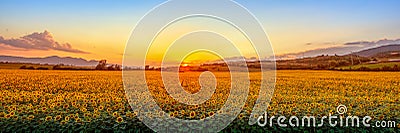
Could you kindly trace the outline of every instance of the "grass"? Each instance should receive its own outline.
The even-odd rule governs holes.
[[[31,67],[31,66],[35,68],[35,69],[40,68],[48,68],[48,70],[52,70],[55,65],[36,64],[24,63],[0,63],[0,69],[20,69],[21,66]],[[61,66],[58,68],[63,68],[80,69],[94,69],[94,67],[88,66]]]
[[[46,65],[36,64],[20,63],[0,63],[0,69],[20,69],[21,66],[26,66],[28,67],[33,66],[35,68],[41,67],[46,68],[52,69],[53,66],[51,65]]]
[[[366,67],[371,69],[380,68],[385,67],[383,66],[394,67],[392,66],[396,65],[400,66],[400,62],[388,62],[386,63],[370,64],[364,64],[349,66],[337,67],[334,69],[341,69],[345,70],[352,69],[357,69],[362,67]]]

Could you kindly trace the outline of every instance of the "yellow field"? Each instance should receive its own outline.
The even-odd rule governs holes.
[[[135,116],[139,112],[131,110],[125,96],[121,72],[112,71],[92,71],[14,70],[0,70],[0,125],[11,129],[3,131],[46,129],[54,127],[54,131],[58,131],[58,126],[67,129],[74,129],[78,127],[86,128],[90,131],[98,129],[107,130],[124,130],[128,128],[145,127]],[[324,71],[277,71],[277,83],[270,107],[266,110],[269,115],[301,116],[308,115],[320,116],[336,113],[336,107],[341,104],[346,105],[348,110],[346,115],[371,116],[375,120],[393,120],[400,124],[400,73],[382,72],[346,72]],[[215,74],[218,78],[222,76],[222,80],[218,79],[217,93],[207,106],[193,107],[187,108],[165,98],[157,101],[167,113],[175,117],[191,119],[200,119],[212,115],[224,104],[224,100],[217,100],[226,98],[229,85],[225,81],[230,81],[225,75],[229,73],[220,72]],[[238,117],[238,121],[247,124],[246,120],[251,110],[251,104],[255,99],[250,96],[249,103],[245,105],[244,109]],[[198,79],[188,79],[182,83],[184,87],[190,93],[198,92],[199,85],[194,81]],[[155,78],[147,78],[149,86],[154,86],[163,82]],[[198,77],[199,73],[183,73],[184,77],[190,75]],[[159,72],[148,72],[149,75],[157,75]],[[259,73],[253,72],[250,76],[259,76]],[[257,84],[258,80],[252,80],[250,84]],[[226,86],[226,89],[220,87]]]

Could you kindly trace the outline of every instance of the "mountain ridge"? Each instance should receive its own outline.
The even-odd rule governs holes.
[[[393,52],[396,51],[400,51],[400,44],[389,44],[391,45],[387,45],[376,47],[363,50],[353,53],[355,55],[366,57],[372,57],[377,55],[381,53],[393,51]]]
[[[95,66],[99,63],[98,62],[97,60],[87,60],[82,58],[68,57],[53,56],[43,57],[28,57],[12,56],[0,55],[0,62],[20,63],[25,63],[44,64],[48,64],[55,65],[60,64],[78,66]]]

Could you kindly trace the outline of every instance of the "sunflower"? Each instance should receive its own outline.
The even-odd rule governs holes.
[[[196,117],[196,113],[197,112],[193,111],[191,112],[190,113],[190,118],[192,118]]]
[[[94,108],[93,112],[96,113],[98,113],[99,110],[96,108]]]
[[[62,116],[61,115],[57,115],[54,119],[57,121],[61,120]]]
[[[70,119],[69,115],[68,117],[67,115],[64,120],[67,121],[71,120]]]
[[[165,112],[164,111],[160,111],[159,113],[159,117],[163,117],[165,114]]]
[[[213,110],[212,112],[211,110],[209,113],[208,111],[208,116],[213,116],[214,114]]]
[[[183,116],[184,116],[186,112],[184,111],[186,110],[181,110],[180,114]]]
[[[19,113],[22,113],[23,110],[21,109],[17,109],[18,114]]]
[[[111,115],[114,117],[119,117],[120,116],[118,112],[115,112]]]
[[[175,117],[175,113],[174,112],[170,112],[169,115],[171,117]]]
[[[93,118],[99,118],[100,115],[96,114],[93,114]]]
[[[122,117],[118,117],[116,120],[117,123],[119,123],[123,122],[123,118]]]
[[[177,107],[177,110],[182,110],[183,107],[180,105]]]
[[[217,114],[223,114],[223,109],[222,111],[221,109],[217,111]]]
[[[200,118],[201,119],[205,119],[207,117],[205,115],[201,115]]]
[[[174,116],[178,116],[179,114],[179,112],[177,111],[172,112],[174,113]]]
[[[292,116],[296,116],[296,112],[294,110],[292,113]]]
[[[22,120],[26,120],[27,118],[27,116],[22,116],[21,118]]]
[[[68,122],[66,121],[61,121],[60,124],[62,125],[64,125]]]
[[[238,117],[240,119],[242,119],[244,117],[243,113],[240,113]]]
[[[90,112],[89,113],[85,113],[86,118],[87,117],[91,117],[92,116]]]
[[[132,114],[129,110],[127,113],[126,111],[126,116],[128,117],[132,117],[133,116],[133,112]]]
[[[45,121],[51,121],[52,120],[52,116],[47,116],[45,119]]]
[[[12,116],[14,121],[17,121],[19,117],[17,116]]]
[[[11,115],[9,116],[14,116],[15,115],[15,111],[14,113],[13,111],[9,113]]]
[[[258,114],[254,114],[253,117],[254,118],[258,118],[259,117]]]
[[[384,115],[380,115],[378,119],[381,120],[385,119],[384,118]]]
[[[104,106],[99,106],[98,108],[99,110],[103,110],[104,108]]]
[[[75,118],[75,114],[69,114],[70,119],[71,118]]]
[[[210,102],[208,100],[206,103],[206,106],[210,106]]]
[[[77,118],[76,117],[75,122],[80,123],[82,122],[82,119],[81,118]]]
[[[43,112],[47,110],[47,108],[46,107],[42,107],[41,111],[43,111]]]
[[[8,114],[3,117],[7,119],[11,117],[13,117],[9,114]]]
[[[79,114],[77,112],[74,116],[75,119],[79,118]]]
[[[34,119],[34,115],[29,115],[27,119],[30,120]]]
[[[82,112],[86,112],[87,111],[86,107],[84,107],[80,109]]]
[[[86,122],[90,122],[89,123],[93,120],[92,119],[88,117],[87,119],[86,117]]]

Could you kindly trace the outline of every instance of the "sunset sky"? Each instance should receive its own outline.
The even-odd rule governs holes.
[[[21,0],[0,0],[0,55],[5,55],[31,57],[42,57],[56,55],[63,57],[68,56],[89,59],[105,59],[113,63],[121,63],[125,45],[129,38],[132,30],[143,15],[154,7],[164,2],[160,0],[138,1],[86,0],[82,1],[46,0],[41,1]],[[237,0],[237,2],[245,7],[259,19],[267,34],[277,55],[285,55],[324,48],[331,48],[335,50],[341,47],[348,47],[349,51],[377,45],[400,42],[400,1],[396,0],[333,0],[329,1],[313,0],[288,0],[284,1],[274,0],[255,1]],[[34,42],[39,41],[40,45],[31,46],[26,44],[26,40]],[[352,44],[361,45],[357,47],[348,46]]]

